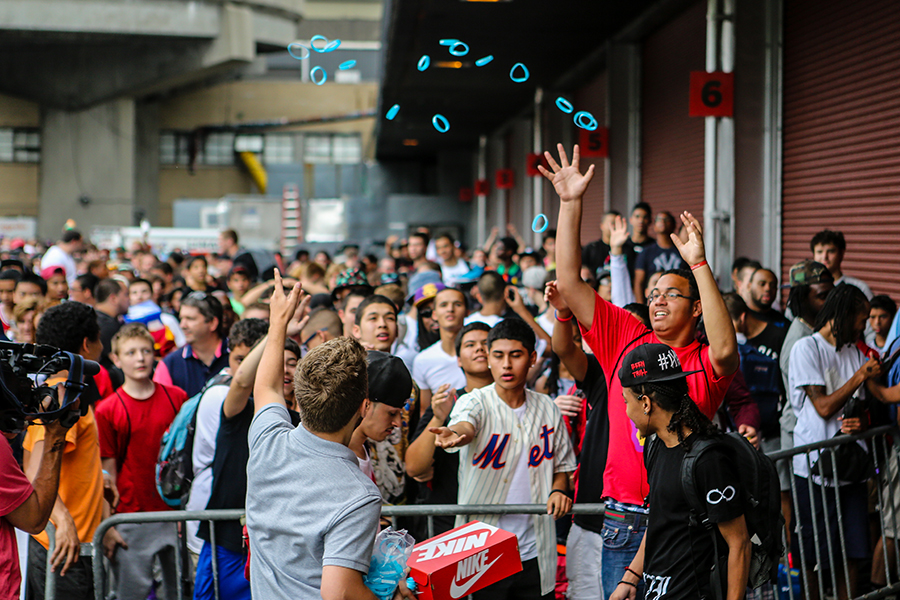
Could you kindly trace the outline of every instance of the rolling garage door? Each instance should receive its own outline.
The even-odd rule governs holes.
[[[582,243],[586,244],[600,238],[600,224],[607,207],[605,175],[607,158],[583,158],[581,162],[582,172],[592,164],[596,166],[594,176],[583,200],[583,214],[581,232]],[[606,74],[603,73],[575,94],[575,104],[579,110],[586,110],[592,113],[597,119],[599,123],[604,124],[606,111]],[[576,130],[576,141],[581,130]]]
[[[782,266],[784,275],[795,261],[810,257],[809,241],[817,231],[827,228],[843,231],[848,247],[843,266],[844,272],[865,280],[875,293],[888,293],[900,300],[900,143],[900,11],[895,0],[785,0],[784,28]]]
[[[642,199],[650,204],[654,211],[667,210],[676,215],[684,210],[689,210],[702,221],[704,202],[704,119],[688,117],[689,81],[690,71],[705,70],[706,2],[699,2],[652,34],[644,40],[642,60]]]

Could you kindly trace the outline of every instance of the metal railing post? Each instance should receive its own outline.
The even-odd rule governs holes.
[[[56,539],[55,537],[56,529],[53,523],[48,521],[45,531],[47,532],[48,538],[48,544],[46,565],[45,578],[45,600],[55,600],[55,586],[56,580],[52,571],[52,564],[51,560],[56,546]]]

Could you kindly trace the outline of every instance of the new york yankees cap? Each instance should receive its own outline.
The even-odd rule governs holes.
[[[650,343],[639,345],[626,355],[618,374],[622,387],[631,387],[647,383],[663,382],[679,379],[702,371],[698,370],[687,372],[683,371],[678,356],[672,348],[664,344]]]

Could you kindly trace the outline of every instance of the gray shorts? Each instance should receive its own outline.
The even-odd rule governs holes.
[[[789,492],[791,479],[793,477],[791,457],[786,457],[775,461],[776,469],[778,473],[780,489],[783,492]],[[783,449],[784,433],[780,438],[763,439],[761,442],[761,450],[767,454]],[[792,447],[792,438],[791,442],[787,447]],[[793,434],[790,434],[791,439]]]

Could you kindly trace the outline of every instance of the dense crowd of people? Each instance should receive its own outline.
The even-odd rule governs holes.
[[[810,239],[809,258],[794,265],[782,287],[776,270],[749,257],[735,260],[730,281],[716,281],[706,261],[701,225],[691,214],[672,215],[640,202],[626,217],[612,210],[598,223],[599,238],[581,246],[581,201],[594,171],[580,172],[577,151],[570,164],[563,151],[545,172],[562,201],[556,229],[545,230],[541,248],[531,248],[512,226],[494,231],[481,247],[467,248],[449,234],[422,227],[370,254],[348,244],[336,256],[303,250],[260,266],[231,230],[222,232],[217,255],[159,254],[145,245],[103,251],[71,228],[51,247],[15,239],[0,244],[0,320],[6,340],[52,345],[103,365],[80,399],[92,407],[70,430],[38,425],[11,439],[9,448],[37,491],[51,444],[62,451],[58,495],[48,516],[57,529],[52,556],[57,598],[93,598],[90,557],[79,556],[79,543],[90,542],[101,520],[112,514],[170,510],[155,485],[160,441],[181,410],[193,405],[192,480],[184,509],[246,509],[252,558],[246,579],[247,542],[241,522],[123,524],[108,530],[103,542],[119,598],[174,597],[176,546],[184,542],[192,560],[181,566],[198,597],[244,598],[367,597],[362,585],[382,504],[547,504],[547,516],[471,515],[517,535],[523,571],[473,594],[475,598],[743,598],[749,562],[749,539],[740,506],[706,499],[730,561],[718,585],[708,573],[715,548],[688,525],[685,501],[676,492],[677,467],[692,441],[717,429],[736,431],[765,453],[812,443],[897,420],[900,368],[891,361],[898,346],[897,304],[841,270],[846,244],[842,233],[825,229]],[[883,555],[895,553],[895,530],[870,535],[869,474],[834,482],[800,455],[777,463],[786,528],[796,567],[827,570],[839,522],[844,524],[850,580],[839,570],[837,596],[844,597],[884,585]],[[14,516],[19,504],[3,499],[4,520],[34,535],[18,550],[27,560],[28,597],[43,598],[49,543],[43,528]],[[718,491],[741,486],[726,456],[705,460],[699,483]],[[573,504],[606,503],[604,514],[567,516]],[[878,500],[878,510],[894,515],[900,508],[900,492]],[[423,519],[400,519],[418,541],[426,537]],[[897,488],[896,455],[877,476]],[[664,444],[649,463],[643,446],[652,433]],[[18,579],[11,570],[0,597],[18,597]],[[464,523],[463,518],[437,517],[435,534]],[[4,489],[30,490],[4,466]],[[3,540],[0,563],[16,551]]]

